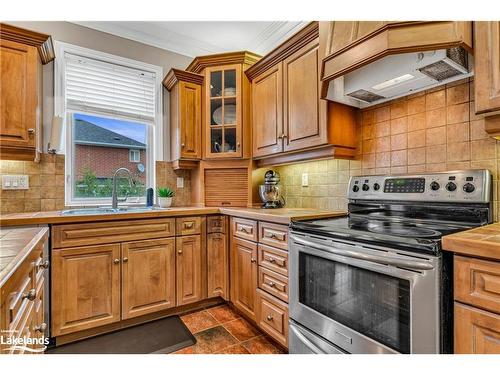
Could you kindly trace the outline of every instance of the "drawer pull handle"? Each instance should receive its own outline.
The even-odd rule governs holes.
[[[35,129],[33,128],[29,128],[28,131],[29,134],[34,134],[35,133]]]
[[[251,263],[256,263],[256,259],[252,258],[251,259]]]
[[[120,263],[120,259],[117,258],[113,260],[114,265],[115,264],[119,264]]]
[[[124,257],[123,259],[123,263],[129,262],[127,261],[129,260],[128,257]]]
[[[267,318],[268,321],[272,321],[273,319],[274,318],[270,315],[268,315]]]
[[[268,283],[269,286],[273,288],[277,285],[275,283],[271,281],[271,282]]]
[[[248,234],[248,230],[246,228],[242,227],[240,229],[241,232],[246,233]]]
[[[190,223],[184,223],[184,228],[187,229],[192,229],[194,225],[194,223],[192,222],[188,222]]]
[[[269,259],[268,257],[268,261],[271,263],[276,263],[276,259],[270,257]]]
[[[45,259],[46,260],[42,260],[36,265],[37,269],[48,269],[50,265],[50,264],[49,260]]]
[[[43,333],[45,332],[47,328],[47,324],[44,322],[45,323],[41,323],[39,326],[35,326],[34,329],[37,332]]]
[[[35,300],[36,296],[36,290],[34,289],[30,289],[26,294],[25,292],[22,296],[22,299],[26,299],[30,301],[31,301]]]

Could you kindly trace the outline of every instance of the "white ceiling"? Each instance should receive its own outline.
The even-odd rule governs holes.
[[[192,57],[203,55],[233,51],[247,50],[262,55],[270,51],[307,24],[307,22],[267,21],[243,21],[239,22],[227,21],[168,21],[156,22],[134,21],[93,21],[91,22],[74,22],[80,25],[168,50]]]

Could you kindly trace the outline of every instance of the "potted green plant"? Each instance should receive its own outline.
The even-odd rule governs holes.
[[[167,208],[171,206],[172,202],[172,197],[176,196],[175,195],[175,192],[171,189],[168,187],[159,187],[157,190],[159,207],[163,208]]]

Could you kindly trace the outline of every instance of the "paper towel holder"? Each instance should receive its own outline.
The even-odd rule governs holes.
[[[47,147],[47,152],[50,154],[56,154],[57,150],[59,150],[60,149],[61,137],[64,119],[60,116],[54,116],[52,121],[52,125],[50,138]]]

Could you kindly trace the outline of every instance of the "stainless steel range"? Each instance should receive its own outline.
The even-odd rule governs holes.
[[[441,236],[492,222],[491,195],[491,176],[488,170],[466,170],[422,175],[388,176],[367,176],[351,177],[348,188],[348,217],[340,218],[292,222],[290,242],[290,304],[289,349],[291,353],[452,353],[452,292],[452,255],[441,251]]]

